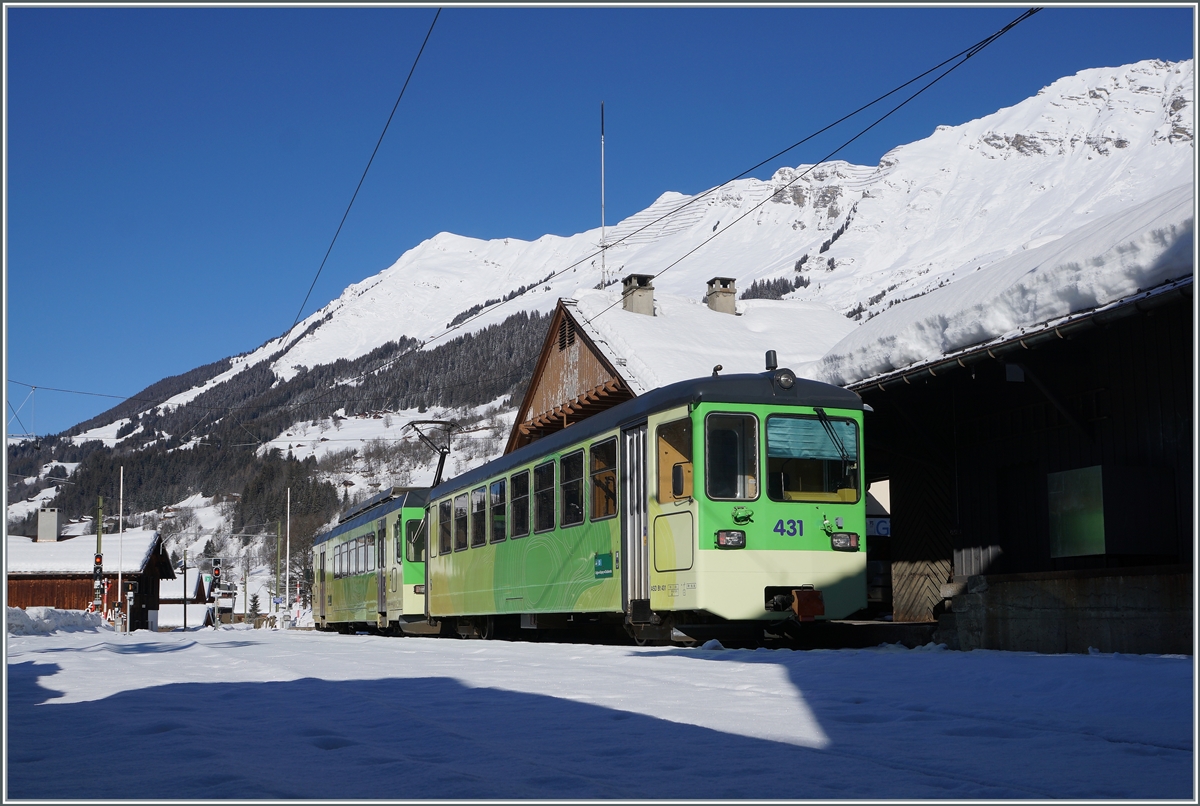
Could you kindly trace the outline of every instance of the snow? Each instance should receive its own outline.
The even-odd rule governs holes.
[[[120,429],[131,422],[130,418],[121,418],[109,424],[96,427],[68,438],[75,444],[82,444],[89,441],[100,441],[108,443],[114,443],[118,440],[117,433]]]
[[[959,126],[939,126],[929,137],[890,150],[876,167],[837,162],[781,168],[770,180],[742,179],[694,196],[667,191],[648,207],[608,229],[604,262],[600,260],[600,229],[527,241],[503,238],[486,241],[443,232],[403,253],[393,265],[357,283],[283,335],[231,361],[226,372],[162,405],[179,406],[252,366],[268,361],[279,380],[294,378],[304,368],[359,357],[388,342],[413,337],[429,349],[522,311],[549,312],[560,298],[575,300],[634,387],[643,390],[684,376],[708,375],[718,362],[729,372],[761,369],[764,350],[776,349],[781,363],[804,375],[845,383],[968,342],[1044,321],[1152,281],[1164,272],[1147,258],[1165,251],[1155,237],[1177,237],[1175,258],[1188,251],[1179,209],[1166,210],[1164,191],[1192,192],[1194,168],[1194,63],[1151,61],[1094,69],[1062,78],[1021,103]],[[734,277],[740,293],[757,280],[807,280],[782,302],[739,301],[743,331],[700,305],[708,278]],[[620,305],[599,312],[614,291],[598,291],[604,263],[610,282],[632,273],[653,275],[662,322],[634,321],[627,334]],[[323,455],[339,448],[316,437],[278,440],[300,455]],[[532,289],[508,302],[490,306],[460,327],[449,329],[449,321],[472,307],[508,296],[524,285]],[[1102,225],[1144,215],[1163,215],[1156,225],[1134,230]],[[337,480],[366,485],[388,481],[357,468]],[[360,446],[391,431],[361,422]],[[701,337],[681,340],[669,323],[686,321]],[[933,303],[950,305],[954,321],[941,322]],[[460,472],[491,450],[483,447],[452,472]],[[125,420],[87,433],[94,436],[112,435]]]
[[[101,614],[83,611],[69,611],[46,607],[31,607],[27,609],[7,607],[6,628],[7,635],[43,635],[55,632],[76,632],[80,631],[97,632],[113,630],[104,621]]]
[[[240,627],[163,633],[64,632],[8,639],[8,797],[16,799],[565,799],[1108,799],[1193,798],[1193,658],[1176,656],[1048,655],[988,651],[950,652],[934,644],[912,651],[893,644],[865,650],[731,650],[714,643],[690,649],[357,636]],[[87,741],[101,731],[115,748],[78,775],[68,772],[55,748]],[[219,739],[196,732],[197,717]]]
[[[42,574],[46,573],[92,575],[96,544],[94,535],[40,543],[23,536],[7,535],[6,573]],[[157,532],[142,530],[126,530],[123,535],[117,534],[103,535],[104,573],[139,573],[149,558],[157,537]]]
[[[199,628],[205,621],[211,606],[206,604],[160,604],[158,614],[158,628],[182,628],[184,624],[184,611],[186,606],[187,624],[189,630]]]
[[[812,371],[814,377],[841,386],[1042,323],[1069,314],[1097,307],[1165,282],[1193,274],[1194,215],[1193,185],[1184,184],[1134,207],[1101,218],[1070,233],[998,261],[920,297],[896,306],[865,323],[832,347]]]
[[[655,316],[624,311],[619,293],[594,290],[579,290],[575,299],[576,318],[603,355],[616,367],[637,395],[682,380],[711,375],[715,365],[721,364],[723,373],[762,372],[766,350],[775,349],[781,366],[796,366],[813,362],[825,354],[834,343],[856,329],[856,324],[824,303],[758,299],[737,301],[737,315],[714,311],[697,299],[655,293]]]

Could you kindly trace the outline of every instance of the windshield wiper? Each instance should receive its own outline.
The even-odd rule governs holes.
[[[813,407],[826,433],[837,450],[840,456],[842,464],[842,472],[843,478],[847,473],[847,466],[852,464],[851,459],[842,442],[836,432],[831,421],[826,414],[823,408],[817,407]]]

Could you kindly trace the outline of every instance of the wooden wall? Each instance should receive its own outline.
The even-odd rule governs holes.
[[[896,621],[935,619],[942,584],[980,573],[1022,573],[1191,563],[1194,554],[1193,431],[1194,345],[1192,300],[1184,299],[1077,333],[1069,339],[1053,339],[932,378],[926,373],[910,383],[859,391],[875,411],[867,414],[865,440],[867,477],[892,479],[892,555]],[[1149,530],[1144,550],[1069,558],[1051,558],[1047,474],[1092,466],[1166,469],[1170,478],[1164,527]],[[1151,505],[1158,491],[1129,491]],[[1006,369],[1005,363],[1020,363],[1023,374]]]

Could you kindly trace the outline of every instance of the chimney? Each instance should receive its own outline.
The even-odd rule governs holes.
[[[706,302],[709,308],[720,313],[736,314],[736,294],[735,279],[726,277],[714,277],[707,282]]]
[[[62,529],[62,517],[61,510],[57,508],[41,508],[38,512],[38,525],[37,542],[58,542]]]
[[[654,300],[652,280],[652,275],[636,274],[629,274],[623,280],[623,293],[622,302],[624,310],[645,315],[654,316]]]

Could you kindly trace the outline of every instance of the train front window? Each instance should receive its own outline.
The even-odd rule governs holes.
[[[706,491],[709,498],[729,500],[752,500],[758,498],[757,427],[757,420],[753,415],[731,414],[710,414],[706,421]]]
[[[407,549],[405,555],[407,562],[425,562],[425,552],[426,540],[424,519],[411,519],[405,524]]]
[[[769,499],[776,501],[832,502],[853,503],[859,501],[858,476],[858,434],[856,424],[851,420],[827,417],[822,411],[818,416],[770,416],[766,422],[768,463],[767,489]]]

